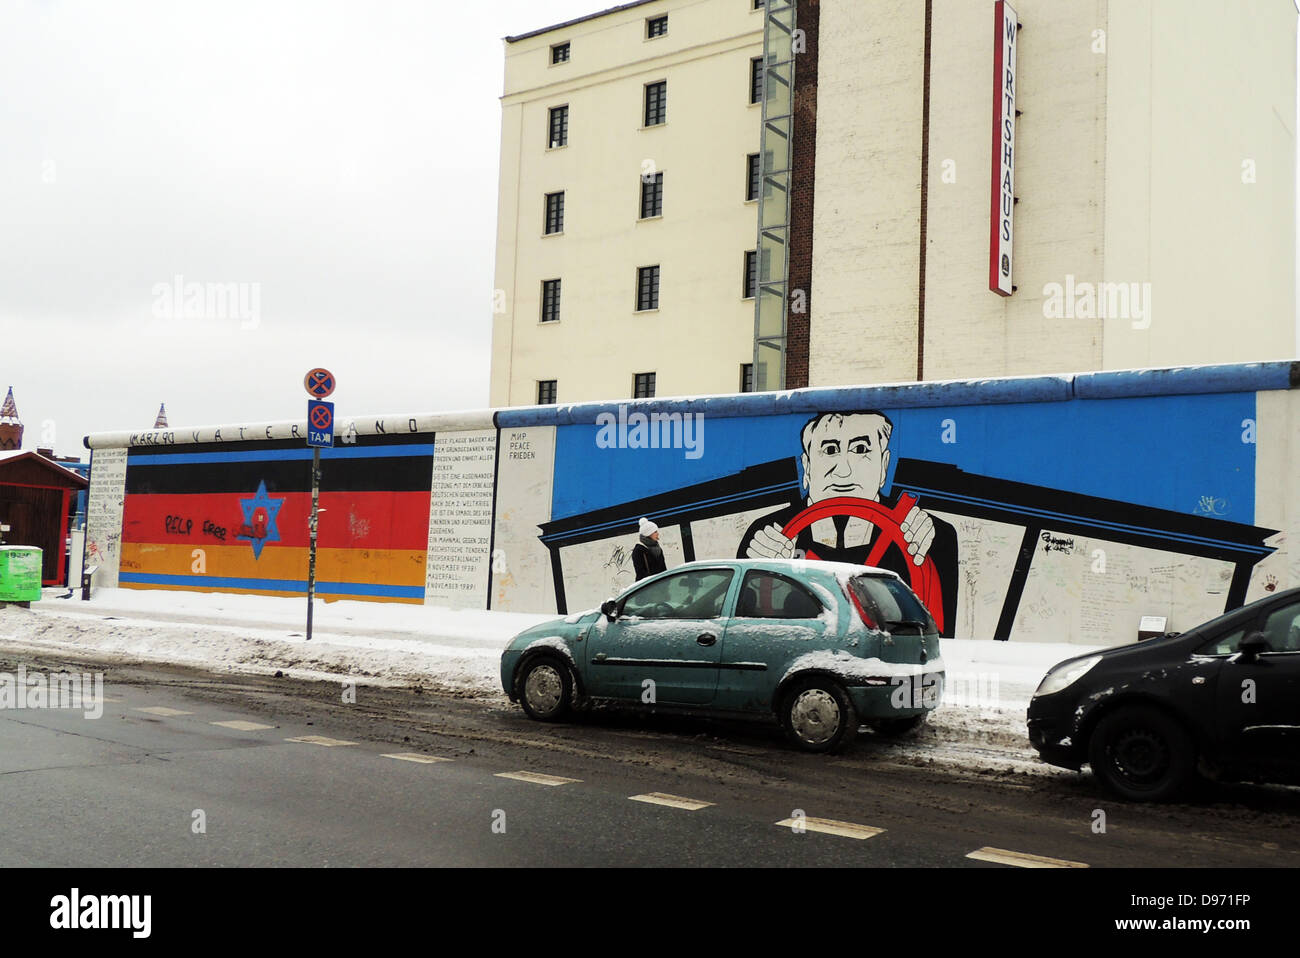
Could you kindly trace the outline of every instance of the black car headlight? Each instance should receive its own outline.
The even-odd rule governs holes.
[[[1072,661],[1056,666],[1043,679],[1034,694],[1035,698],[1041,696],[1057,693],[1067,688],[1093,668],[1097,664],[1101,661],[1102,656],[1099,655]]]

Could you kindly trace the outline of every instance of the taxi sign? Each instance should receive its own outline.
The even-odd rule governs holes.
[[[332,373],[326,369],[317,367],[307,373],[304,379],[304,386],[309,396],[315,399],[324,399],[329,397],[334,391],[336,387],[336,381]]]
[[[307,422],[307,446],[333,447],[334,403],[317,400],[309,400]]]

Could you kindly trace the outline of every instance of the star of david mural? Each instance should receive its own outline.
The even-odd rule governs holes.
[[[277,542],[281,539],[276,522],[279,511],[286,499],[268,497],[265,481],[261,481],[254,497],[238,500],[243,516],[243,522],[236,538],[251,542],[255,559],[259,559],[263,546],[269,542]]]

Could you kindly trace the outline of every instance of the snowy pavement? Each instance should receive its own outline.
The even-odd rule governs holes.
[[[155,590],[101,589],[87,603],[52,590],[30,608],[0,607],[0,647],[178,664],[218,671],[267,674],[280,671],[297,678],[348,679],[363,683],[419,687],[462,696],[504,701],[499,678],[500,652],[515,633],[554,616],[351,601],[316,603],[312,642],[305,641],[306,599]],[[943,705],[914,740],[899,746],[899,759],[926,764],[937,762],[982,770],[1026,773],[1049,772],[1030,747],[1025,732],[1025,710],[1040,679],[1057,661],[1092,650],[1089,646],[945,639],[941,648],[948,676]]]

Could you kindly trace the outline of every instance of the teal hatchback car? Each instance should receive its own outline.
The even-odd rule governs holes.
[[[941,701],[944,672],[936,625],[924,606],[901,579],[890,571],[846,564],[805,560],[729,560],[692,562],[641,581],[596,609],[537,625],[517,635],[502,654],[501,675],[504,691],[534,719],[554,722],[576,707],[601,703],[714,716],[778,720],[798,747],[827,753],[846,746],[864,723],[882,735],[899,735],[916,728]]]

